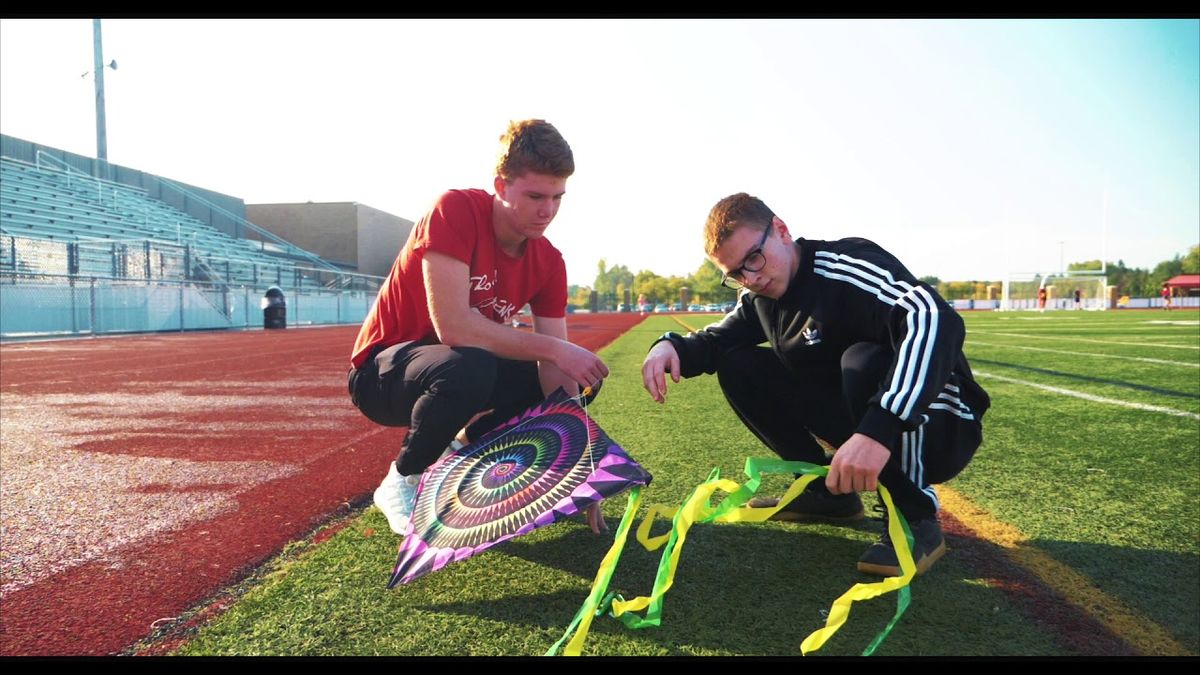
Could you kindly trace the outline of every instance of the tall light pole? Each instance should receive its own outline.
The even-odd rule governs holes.
[[[104,85],[104,70],[106,66],[103,62],[102,53],[101,24],[100,19],[93,19],[94,52],[94,67],[93,71],[95,86],[97,141],[97,157],[99,161],[97,172],[107,174],[107,151]],[[116,64],[115,60],[107,66],[116,69]],[[107,179],[107,175],[101,176]]]
[[[104,68],[102,52],[101,23],[100,19],[93,19],[94,65],[95,98],[96,106],[97,146],[97,158],[103,161],[107,161],[107,149],[104,92]]]

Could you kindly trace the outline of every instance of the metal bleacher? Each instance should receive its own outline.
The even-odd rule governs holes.
[[[0,247],[7,249],[0,256],[0,269],[29,274],[67,274],[126,278],[190,280],[221,283],[286,283],[300,287],[318,287],[322,284],[311,272],[338,271],[312,254],[288,245],[233,237],[155,198],[138,187],[97,179],[67,167],[38,162],[41,166],[6,157],[0,159]]]

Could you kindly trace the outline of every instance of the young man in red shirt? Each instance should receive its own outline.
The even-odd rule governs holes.
[[[430,211],[415,225],[364,322],[353,349],[348,385],[352,401],[369,419],[385,426],[409,426],[398,457],[373,497],[395,533],[406,533],[421,472],[434,463],[462,429],[470,440],[526,409],[561,386],[572,396],[606,377],[609,371],[599,356],[568,341],[565,318],[567,294],[565,266],[561,253],[543,236],[558,210],[574,166],[572,150],[557,130],[543,119],[511,122],[501,141],[492,194],[482,190],[451,190],[440,196]],[[533,334],[513,329],[508,323],[528,302],[533,312]],[[588,511],[588,522],[596,532],[602,527],[598,507]]]

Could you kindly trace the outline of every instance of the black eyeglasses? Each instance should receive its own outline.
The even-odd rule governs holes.
[[[758,272],[764,268],[766,261],[763,252],[763,248],[774,224],[772,219],[765,229],[757,247],[744,258],[742,265],[724,275],[721,281],[722,285],[733,290],[741,290],[744,286],[744,273],[749,272]]]

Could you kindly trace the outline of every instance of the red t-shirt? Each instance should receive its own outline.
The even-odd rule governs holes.
[[[493,196],[483,189],[447,191],[414,227],[383,285],[358,334],[352,354],[352,364],[360,369],[375,345],[389,346],[411,340],[437,340],[429,311],[422,270],[422,261],[427,250],[447,255],[468,264],[470,277],[469,305],[497,323],[505,323],[528,302],[537,317],[558,318],[565,316],[567,294],[565,265],[561,253],[546,239],[527,240],[523,255],[514,258],[502,251],[496,243],[492,217]]]

